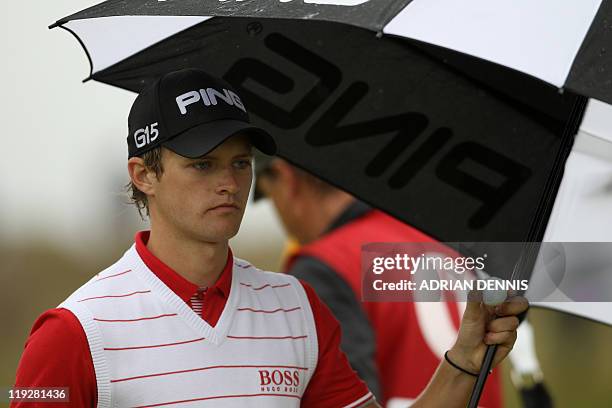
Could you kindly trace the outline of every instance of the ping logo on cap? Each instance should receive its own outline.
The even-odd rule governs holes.
[[[176,97],[177,105],[182,115],[187,114],[187,106],[200,102],[202,102],[205,106],[218,105],[218,99],[220,99],[231,106],[235,106],[246,113],[246,110],[238,95],[230,90],[223,88],[221,92],[213,88],[207,88],[196,91],[190,91]]]
[[[159,135],[158,122],[156,122],[135,131],[133,136],[134,138],[135,144],[137,148],[141,148],[148,144],[149,144],[155,141]]]

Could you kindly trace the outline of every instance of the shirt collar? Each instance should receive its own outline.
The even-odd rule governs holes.
[[[160,260],[148,250],[146,245],[149,239],[150,231],[139,231],[135,237],[135,244],[136,250],[144,263],[156,276],[178,296],[187,303],[198,290],[198,285],[191,282],[179,274]],[[228,248],[228,256],[226,264],[220,276],[212,287],[209,287],[207,293],[216,292],[227,298],[230,292],[232,276],[233,256],[231,249]]]

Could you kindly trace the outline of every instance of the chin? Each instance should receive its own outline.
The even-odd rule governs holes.
[[[212,229],[210,225],[204,225],[200,231],[194,232],[202,241],[209,242],[219,242],[226,241],[236,236],[239,230],[239,226],[220,226]]]

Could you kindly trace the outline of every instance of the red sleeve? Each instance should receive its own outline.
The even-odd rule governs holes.
[[[68,309],[51,309],[42,314],[35,322],[28,338],[17,370],[15,387],[69,387],[69,395],[70,403],[28,402],[15,402],[10,405],[11,408],[47,408],[72,406],[77,407],[95,407],[97,403],[97,388],[94,368],[85,333],[78,319]]]
[[[351,367],[346,356],[340,349],[341,335],[340,325],[329,309],[318,297],[312,288],[304,282],[300,281],[304,288],[308,297],[315,321],[318,340],[318,364],[302,398],[301,407],[307,408],[314,407],[318,408],[359,407],[373,401],[373,397],[365,384]]]

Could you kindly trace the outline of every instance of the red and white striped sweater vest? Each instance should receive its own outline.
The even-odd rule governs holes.
[[[208,407],[297,407],[317,364],[318,349],[315,323],[307,296],[301,284],[292,276],[262,271],[242,260],[234,258],[231,289],[224,311],[215,327],[210,326],[148,269],[132,246],[117,263],[97,275],[77,290],[59,306],[70,310],[78,318],[86,333],[94,365],[98,390],[98,407],[140,407],[191,401],[189,406]]]

